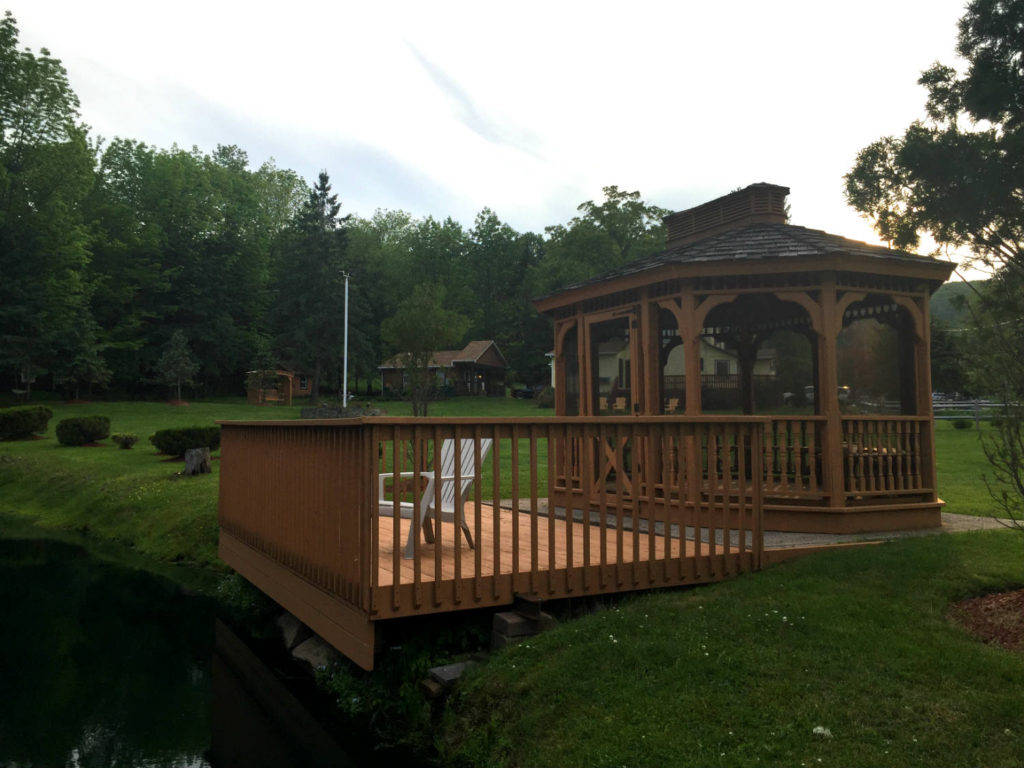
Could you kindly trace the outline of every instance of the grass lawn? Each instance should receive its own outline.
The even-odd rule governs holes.
[[[44,529],[69,530],[130,547],[141,554],[162,561],[221,567],[217,554],[216,508],[220,464],[214,460],[212,474],[189,478],[178,476],[183,465],[157,453],[147,437],[157,430],[170,427],[213,424],[216,420],[279,419],[298,418],[300,407],[254,407],[238,398],[173,407],[164,403],[100,402],[77,404],[47,403],[54,413],[47,433],[39,440],[0,442],[0,517],[0,534],[14,526],[13,520],[29,521]],[[132,450],[120,450],[108,439],[96,447],[63,447],[54,436],[56,424],[65,417],[103,414],[111,419],[111,433],[132,432],[141,438]],[[545,416],[554,413],[549,409],[538,409],[532,401],[467,397],[431,404],[433,416]],[[411,414],[409,402],[384,403],[389,415],[406,416]],[[488,462],[485,483],[490,484]]]
[[[1024,655],[977,643],[945,617],[951,603],[970,596],[1024,585],[1024,538],[1010,530],[928,537],[810,557],[725,583],[687,590],[662,591],[615,603],[615,607],[563,625],[504,652],[491,655],[457,691],[440,736],[444,764],[502,766],[1024,766]]]
[[[147,437],[157,429],[233,419],[297,418],[300,407],[264,407],[247,405],[240,397],[173,407],[163,403],[103,402],[80,404],[50,404],[55,413],[44,439],[0,443],[0,514],[21,516],[44,528],[73,530],[125,545],[158,560],[216,566],[216,503],[219,466],[215,460],[212,474],[193,478],[178,477],[182,464],[165,461],[148,442]],[[940,496],[947,501],[947,511],[981,515],[993,514],[995,509],[981,479],[987,468],[976,430],[955,431],[948,421],[937,424],[937,455]],[[64,448],[56,442],[53,428],[64,417],[96,414],[110,416],[112,432],[135,432],[141,440],[131,451],[118,450],[109,440],[94,448]],[[431,416],[504,417],[544,417],[553,415],[552,409],[538,409],[532,400],[464,397],[430,404]],[[506,444],[502,449],[502,488],[505,495],[511,486],[510,452]],[[411,408],[408,402],[389,402],[382,404],[390,416],[410,416]],[[491,463],[485,460],[483,488],[490,490]],[[539,466],[546,466],[544,455]]]
[[[986,422],[982,422],[980,433],[977,429],[959,430],[954,429],[951,421],[936,421],[936,459],[939,497],[946,502],[945,511],[962,514],[992,516],[1000,514],[984,483],[984,476],[991,477],[991,469],[982,450],[981,437],[990,433],[992,427]]]
[[[470,765],[886,765],[1024,765],[1024,656],[980,645],[944,618],[951,601],[1024,584],[1024,539],[1012,532],[997,531],[922,538],[814,557],[710,587],[651,594],[617,603],[615,608],[564,625],[525,644],[494,656],[460,689],[438,734],[446,762]],[[173,407],[160,403],[57,404],[45,439],[0,443],[0,536],[17,535],[23,527],[82,532],[100,542],[128,546],[146,558],[223,568],[216,556],[218,461],[211,476],[178,477],[182,464],[165,461],[146,440],[156,429],[232,419],[293,418],[299,409],[248,406],[239,399]],[[942,422],[936,431],[940,490],[951,512],[990,514],[993,508],[980,477],[988,470],[975,431],[958,431]],[[130,451],[118,450],[108,439],[100,447],[64,448],[55,441],[54,428],[62,417],[107,414],[114,432],[136,432],[142,440]],[[431,405],[432,416],[551,416],[528,401],[464,398]],[[409,415],[408,403],[385,403],[390,415]],[[818,725],[832,736],[815,735]]]

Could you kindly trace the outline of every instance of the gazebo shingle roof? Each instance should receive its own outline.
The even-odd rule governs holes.
[[[783,223],[757,223],[739,227],[671,248],[634,261],[595,277],[566,286],[552,295],[676,264],[748,262],[842,255],[856,256],[910,263],[935,262],[931,258],[847,238],[818,230]]]

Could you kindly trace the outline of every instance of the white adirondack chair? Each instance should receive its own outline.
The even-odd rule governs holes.
[[[434,518],[436,528],[442,518],[453,518],[457,503],[463,507],[473,482],[479,478],[475,462],[475,442],[471,439],[463,439],[460,444],[459,487],[456,494],[455,443],[454,439],[444,439],[441,445],[439,477],[433,470],[420,472],[419,477],[427,479],[427,484],[420,497],[418,514],[414,516],[414,504],[410,502],[399,502],[400,517],[412,519],[403,558],[408,559],[413,557],[414,538],[422,528],[428,515]],[[395,473],[381,473],[379,477],[378,500],[380,516],[392,517],[394,513],[394,502],[385,500],[385,481],[396,477]],[[480,443],[480,455],[482,462],[489,452],[493,441],[489,438],[481,438]],[[462,516],[461,527],[471,549],[475,546],[466,519]],[[434,510],[436,483],[441,483],[441,499],[440,516]],[[414,478],[415,472],[398,472],[398,478]]]

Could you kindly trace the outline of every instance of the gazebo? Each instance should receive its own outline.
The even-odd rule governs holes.
[[[539,310],[554,319],[556,410],[558,416],[704,416],[753,413],[770,417],[763,448],[765,529],[811,532],[854,532],[939,526],[941,502],[936,493],[929,349],[929,297],[951,274],[954,264],[788,224],[785,209],[786,187],[760,183],[665,218],[668,249],[535,301]],[[673,487],[688,468],[673,455],[647,455],[640,443],[630,456],[615,446],[560,453],[557,464],[559,503],[571,510],[593,505],[597,496],[628,495],[620,502],[641,510],[673,498]],[[620,479],[643,468],[644,487]],[[694,457],[692,445],[678,455]],[[737,468],[719,467],[725,475]]]

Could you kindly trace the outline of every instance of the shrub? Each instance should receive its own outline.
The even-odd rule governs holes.
[[[975,423],[972,419],[959,418],[952,421],[953,429],[960,430],[967,430],[973,428]]]
[[[130,449],[139,439],[137,435],[128,433],[118,433],[111,436],[112,441],[116,443],[121,449]]]
[[[36,433],[44,432],[53,414],[50,409],[42,406],[28,406],[0,410],[0,439],[22,439],[27,438]]]
[[[56,435],[60,445],[71,446],[79,446],[107,438],[110,433],[110,418],[103,416],[85,416],[65,419],[59,422],[56,428]]]
[[[220,446],[220,426],[194,426],[190,427],[160,430],[149,438],[151,443],[156,447],[159,452],[173,456],[184,456],[186,450],[194,448],[209,447],[212,452]]]

